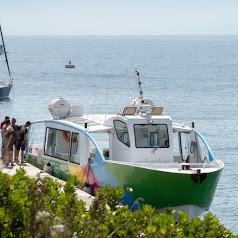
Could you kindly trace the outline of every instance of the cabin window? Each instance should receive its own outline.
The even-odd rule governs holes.
[[[169,146],[169,142],[168,129],[166,124],[151,124],[147,125],[143,124],[135,125],[134,124],[135,140],[135,144],[137,148],[157,148],[155,147],[164,148],[168,148]]]
[[[44,153],[49,156],[68,161],[70,152],[70,147],[71,133],[67,131],[60,130],[52,128],[46,128],[45,147]]]
[[[48,128],[46,130],[45,144],[45,148],[44,153],[47,155],[54,157],[56,157],[56,141],[57,131],[56,129]]]
[[[115,120],[114,123],[115,130],[117,135],[118,140],[120,141],[127,146],[130,147],[130,140],[128,130],[126,123],[123,122],[118,120]]]

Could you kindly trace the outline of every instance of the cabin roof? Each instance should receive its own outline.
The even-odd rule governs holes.
[[[143,119],[149,119],[145,117],[141,117],[137,115],[129,116],[130,117],[120,115],[120,116],[116,115],[94,114],[96,115],[91,115],[75,117],[71,117],[63,119],[63,121],[65,121],[73,123],[82,127],[86,128],[88,132],[95,133],[106,133],[110,132],[113,128],[112,126],[112,122],[114,119],[125,118],[123,119],[134,121],[134,122],[139,121],[138,118]],[[184,132],[188,133],[193,130],[191,129],[193,128],[183,125],[185,124],[181,124],[175,123],[173,122],[172,126],[174,132]],[[152,120],[156,119],[165,120],[170,120],[172,119],[168,116],[155,116],[151,117]]]
[[[68,121],[79,125],[85,127],[85,125],[90,126],[102,125],[101,124],[101,123],[91,119],[83,117],[75,117],[71,118],[67,118],[63,120]]]
[[[87,128],[87,130],[92,132],[97,131],[101,131],[105,132],[111,129],[111,124],[113,120],[123,118],[127,120],[133,121],[138,123],[139,121],[151,119],[154,120],[171,120],[171,117],[167,116],[159,116],[145,117],[137,115],[130,116],[126,116],[109,114],[105,115],[101,114],[96,114],[94,115],[84,115],[77,117],[71,117],[63,119],[63,120],[74,123],[83,127]]]
[[[88,128],[88,131],[91,133],[106,133],[110,132],[113,128],[109,126],[99,125],[94,125],[96,126],[92,126]]]
[[[87,128],[88,131],[94,133],[103,132],[107,133],[113,128],[109,126],[104,126],[103,124],[107,118],[107,116],[106,115],[102,115],[96,114],[98,115],[91,115],[75,117],[67,118],[63,120],[74,123],[83,127]],[[111,114],[110,116],[112,116]]]
[[[174,132],[185,132],[190,133],[188,132],[192,131],[192,128],[184,125],[185,124],[181,124],[173,123],[173,128]]]

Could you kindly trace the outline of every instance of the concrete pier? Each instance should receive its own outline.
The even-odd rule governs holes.
[[[56,181],[60,182],[63,184],[67,183],[66,182],[57,178],[56,178],[49,174],[35,167],[28,163],[24,163],[24,164],[19,163],[14,166],[10,167],[12,166],[5,167],[1,161],[0,166],[0,171],[4,173],[13,176],[19,168],[24,168],[28,176],[32,178],[37,178],[38,176],[41,178],[49,177]],[[94,197],[93,196],[85,192],[80,189],[76,188],[75,194],[76,193],[79,200],[83,200],[86,204],[86,207],[88,211],[91,204],[94,199]]]

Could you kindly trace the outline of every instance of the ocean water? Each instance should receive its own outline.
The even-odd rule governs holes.
[[[11,72],[14,79],[14,86],[9,100],[0,100],[0,116],[1,120],[7,115],[16,118],[19,125],[28,120],[32,121],[49,118],[48,105],[54,98],[63,97],[75,105],[83,105],[85,113],[118,113],[122,107],[131,102],[138,94],[136,77],[134,73],[135,69],[140,72],[144,96],[153,100],[156,105],[165,107],[165,114],[170,115],[175,122],[182,122],[187,125],[194,121],[196,129],[204,135],[210,146],[216,158],[223,161],[225,165],[210,211],[219,218],[220,222],[235,234],[238,234],[238,132],[238,112],[237,108],[238,96],[237,82],[238,78],[238,36],[114,36],[90,36],[5,36],[5,40]],[[0,79],[8,74],[1,54],[0,59]],[[65,65],[70,61],[76,65],[76,69],[65,69]]]

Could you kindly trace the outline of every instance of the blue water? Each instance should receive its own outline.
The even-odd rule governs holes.
[[[237,174],[238,166],[238,129],[237,124],[238,112],[237,108],[238,96],[237,82],[238,74],[238,37],[212,36],[199,36],[128,37],[43,36],[6,36],[5,39],[12,75],[14,79],[14,89],[11,94],[10,100],[0,102],[0,115],[2,120],[6,114],[16,118],[19,125],[28,120],[32,121],[50,117],[47,107],[52,99],[62,96],[73,104],[83,105],[86,113],[115,113],[137,96],[137,83],[134,73],[135,69],[140,71],[144,96],[153,100],[155,104],[164,106],[166,114],[171,116],[174,121],[190,124],[194,120],[196,129],[204,135],[211,147],[216,158],[224,161],[225,167],[210,210],[229,230],[238,235],[238,178]],[[0,56],[0,79],[6,73],[3,69],[3,56]],[[76,65],[76,69],[64,69],[69,60]]]

